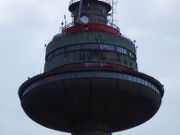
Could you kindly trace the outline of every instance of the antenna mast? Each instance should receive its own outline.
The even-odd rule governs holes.
[[[114,22],[114,0],[112,0],[112,25]]]
[[[78,13],[77,21],[75,22],[79,23],[79,21],[81,13],[82,6],[83,0],[80,0]]]

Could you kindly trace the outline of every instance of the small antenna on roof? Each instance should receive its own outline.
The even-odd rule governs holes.
[[[112,25],[114,22],[114,0],[112,0]]]
[[[63,28],[64,23],[62,20],[61,25]]]
[[[59,32],[62,33],[64,24],[63,20],[61,23],[61,26],[59,28]]]
[[[67,24],[66,18],[66,15],[64,15],[65,24],[65,28]]]
[[[118,12],[116,12],[116,8],[118,1],[118,0],[112,0],[112,25],[114,22],[114,14]]]
[[[80,0],[79,6],[78,15],[76,22],[77,23],[79,23],[81,13],[83,0]]]

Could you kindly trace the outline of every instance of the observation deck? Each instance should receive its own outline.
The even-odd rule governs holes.
[[[69,4],[69,9],[72,15],[73,23],[66,25],[62,28],[62,32],[54,36],[52,41],[47,45],[45,58],[44,73],[38,75],[29,79],[21,85],[18,92],[22,107],[27,115],[36,122],[48,128],[71,133],[74,135],[111,135],[112,132],[116,132],[135,127],[147,121],[155,115],[159,109],[164,93],[164,87],[159,81],[152,77],[138,71],[136,48],[134,42],[122,35],[121,35],[119,27],[109,22],[109,13],[112,8],[111,1],[109,0],[71,0]]]

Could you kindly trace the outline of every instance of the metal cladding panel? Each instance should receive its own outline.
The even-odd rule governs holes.
[[[53,51],[53,50],[70,45],[77,44],[81,44],[86,43],[84,44],[90,43],[109,44],[119,46],[125,48],[129,50],[135,54],[136,54],[136,51],[135,46],[129,39],[119,36],[118,36],[111,34],[100,32],[81,32],[83,33],[78,33],[71,35],[67,36],[51,41],[48,45],[46,49],[46,55]]]
[[[115,95],[117,91],[116,92],[117,88],[118,80],[114,79],[110,80],[110,79],[103,78],[99,79],[100,78],[95,78],[91,80],[92,98],[92,114],[97,115],[98,113],[98,116],[96,117],[102,116],[111,117],[108,112],[109,108],[111,110],[108,106],[108,104],[110,104]],[[105,100],[101,100],[102,97]]]

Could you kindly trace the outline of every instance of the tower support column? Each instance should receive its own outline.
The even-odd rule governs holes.
[[[98,119],[87,119],[89,120],[84,120],[76,123],[76,129],[75,133],[72,133],[72,135],[111,135],[111,131],[110,133],[108,122],[104,120]]]

